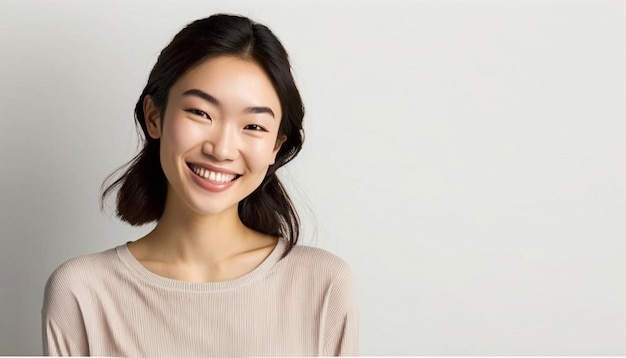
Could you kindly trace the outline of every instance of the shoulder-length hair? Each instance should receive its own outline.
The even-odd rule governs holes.
[[[191,23],[181,30],[162,51],[135,106],[135,122],[141,129],[139,136],[143,149],[125,166],[122,174],[109,184],[116,172],[110,175],[103,185],[101,200],[103,204],[107,196],[117,189],[117,201],[116,214],[122,220],[136,226],[159,220],[164,212],[167,188],[167,180],[162,170],[159,157],[160,140],[151,138],[148,134],[143,107],[144,98],[149,95],[164,117],[169,90],[178,79],[188,71],[208,59],[220,56],[235,56],[256,62],[262,67],[270,79],[278,96],[282,110],[279,135],[286,135],[286,140],[279,150],[274,164],[270,166],[264,179],[257,189],[238,204],[239,217],[245,225],[261,233],[281,237],[288,242],[285,256],[297,242],[299,234],[299,218],[293,203],[276,175],[276,171],[295,157],[301,150],[304,138],[302,123],[304,115],[304,107],[293,77],[287,52],[278,39],[266,26],[256,23],[245,17],[225,14],[217,14]]]

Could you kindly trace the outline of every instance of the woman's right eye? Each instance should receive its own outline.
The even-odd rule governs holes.
[[[193,114],[210,120],[211,118],[207,113],[201,110],[197,109],[189,109],[185,111]]]

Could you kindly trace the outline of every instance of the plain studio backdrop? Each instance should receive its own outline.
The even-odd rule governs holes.
[[[270,26],[291,54],[295,76],[306,104],[306,140],[302,154],[281,172],[305,221],[302,243],[322,247],[344,258],[354,270],[361,315],[361,354],[371,355],[626,355],[626,3],[621,1],[302,1],[226,2],[208,1],[155,2],[91,1],[0,1],[0,293],[0,355],[40,355],[40,314],[44,284],[53,269],[71,257],[109,248],[142,236],[150,227],[133,228],[114,219],[111,201],[106,212],[99,211],[99,189],[104,177],[135,155],[137,144],[132,109],[161,50],[187,22],[218,12],[241,13]]]

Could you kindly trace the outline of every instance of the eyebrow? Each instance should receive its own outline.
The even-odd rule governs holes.
[[[216,106],[220,106],[220,102],[216,98],[209,94],[201,90],[197,89],[190,89],[183,92],[182,96],[193,96],[198,97]],[[271,108],[263,106],[253,106],[247,107],[244,111],[247,113],[252,113],[257,114],[266,113],[270,115],[275,118],[275,115]]]

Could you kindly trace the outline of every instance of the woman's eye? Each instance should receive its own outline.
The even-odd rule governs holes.
[[[248,124],[244,129],[252,130],[257,131],[267,131],[266,129],[258,125],[254,124]]]
[[[205,112],[201,110],[195,109],[188,109],[187,112],[191,113],[198,116],[208,119],[211,119],[211,117]]]

